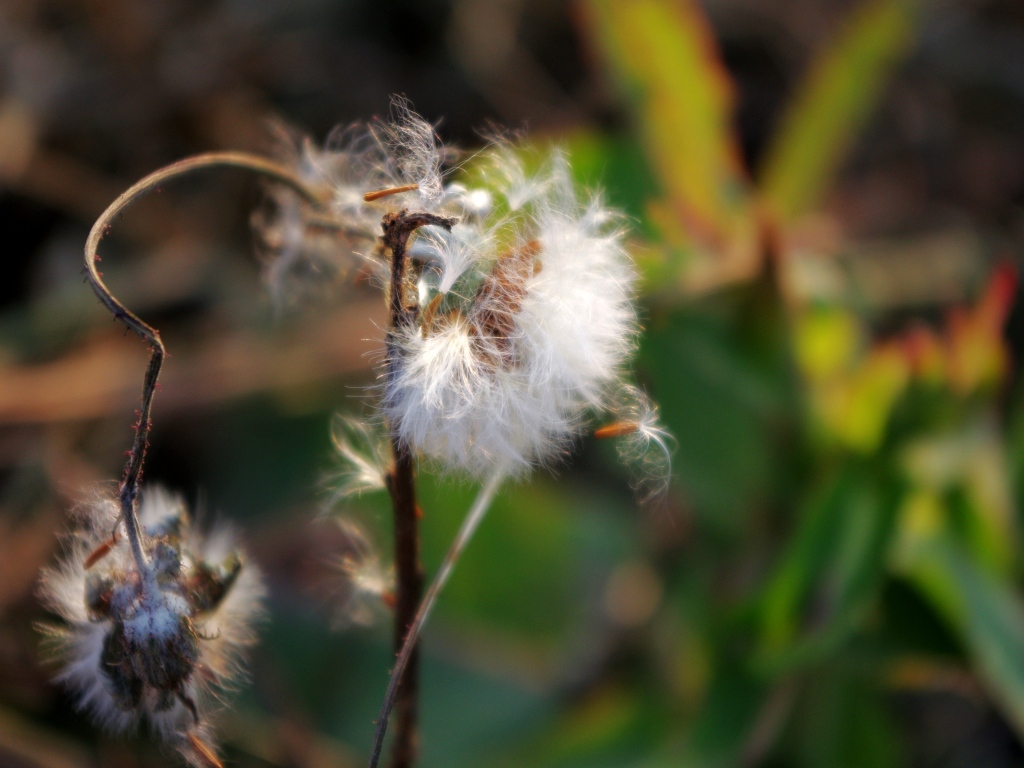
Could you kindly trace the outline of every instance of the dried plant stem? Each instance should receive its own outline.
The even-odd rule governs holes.
[[[145,589],[152,574],[142,546],[142,535],[136,511],[140,483],[151,424],[152,403],[166,351],[158,331],[127,309],[107,288],[97,267],[99,244],[116,217],[133,202],[166,182],[196,170],[217,167],[233,167],[255,172],[291,187],[310,203],[320,207],[322,201],[302,181],[285,167],[261,157],[238,152],[205,153],[174,163],[147,176],[122,193],[100,216],[93,225],[85,244],[85,266],[88,279],[95,293],[112,314],[149,345],[151,353],[144,380],[141,405],[132,448],[129,455],[119,493],[122,517],[135,562]]]
[[[415,498],[414,461],[411,451],[401,440],[393,435],[394,468],[389,483],[394,515],[394,555],[396,578],[394,646],[397,654],[412,623],[423,589],[423,573],[419,555],[419,514]],[[405,674],[401,681],[401,695],[398,703],[396,739],[393,746],[392,765],[396,768],[407,768],[414,764],[418,750],[418,651],[414,650],[410,657]]]
[[[423,576],[419,553],[419,511],[416,503],[413,453],[403,439],[392,429],[391,442],[394,463],[388,485],[392,500],[394,518],[396,591],[394,646],[396,654],[400,653],[414,621],[423,590]],[[424,213],[409,214],[404,210],[398,213],[388,213],[382,221],[384,247],[391,253],[391,279],[389,295],[389,327],[387,337],[387,376],[397,376],[400,352],[395,343],[396,333],[415,325],[419,308],[409,293],[407,244],[412,233],[421,226],[435,225],[450,229],[455,221]],[[392,762],[393,768],[410,768],[415,762],[418,750],[417,702],[418,698],[418,656],[414,642],[405,666],[405,673],[394,684],[401,689],[397,705],[397,727]]]
[[[484,484],[467,514],[412,621],[396,660],[380,714],[378,718],[373,750],[369,768],[377,768],[387,727],[389,716],[401,678],[412,660],[419,635],[452,571],[463,550],[487,512],[504,478],[500,472],[491,476]]]

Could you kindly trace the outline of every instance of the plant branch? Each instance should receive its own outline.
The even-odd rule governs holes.
[[[394,645],[396,654],[401,653],[406,638],[414,621],[423,590],[423,574],[419,554],[418,508],[416,502],[413,453],[403,438],[392,427],[391,440],[394,464],[388,483],[394,514],[396,593]],[[401,352],[396,341],[398,334],[415,325],[419,311],[411,281],[407,275],[408,265],[407,246],[409,238],[415,230],[423,226],[436,225],[449,229],[456,221],[425,213],[408,213],[403,210],[397,213],[389,213],[382,219],[383,243],[391,255],[391,278],[389,294],[389,326],[387,336],[387,377],[392,381],[398,374]],[[410,651],[405,674],[400,676],[401,694],[397,703],[398,721],[392,764],[396,768],[409,768],[415,761],[418,749],[417,703],[418,695],[418,655],[414,646]]]
[[[114,219],[133,202],[166,182],[196,170],[217,167],[233,167],[253,171],[289,186],[311,203],[318,206],[322,204],[317,195],[286,167],[260,157],[243,153],[222,152],[203,154],[174,163],[147,176],[122,193],[100,216],[93,225],[85,244],[85,266],[88,279],[95,293],[112,314],[150,345],[151,355],[145,374],[139,419],[135,427],[135,436],[119,491],[121,514],[136,565],[142,577],[150,576],[150,570],[142,545],[142,533],[137,517],[137,500],[150,429],[152,404],[166,351],[158,331],[131,312],[111,293],[97,267],[99,243],[110,228]],[[143,578],[144,589],[148,579]]]
[[[438,596],[445,585],[459,557],[488,510],[504,478],[504,474],[497,472],[486,481],[465,518],[431,584],[415,616],[396,659],[377,724],[370,768],[377,768],[379,761],[390,714],[401,677],[414,657],[414,652],[420,633],[430,614]]]

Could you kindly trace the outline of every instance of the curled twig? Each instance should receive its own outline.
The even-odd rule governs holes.
[[[197,170],[218,167],[232,167],[252,171],[289,186],[311,204],[319,206],[323,201],[286,167],[261,157],[240,152],[219,152],[202,154],[176,162],[145,177],[120,195],[100,216],[93,225],[85,244],[85,266],[89,282],[102,303],[120,320],[150,346],[151,354],[144,378],[141,408],[135,430],[135,437],[119,492],[121,511],[134,558],[141,574],[148,574],[149,568],[142,546],[140,529],[136,513],[136,505],[150,428],[152,403],[166,350],[158,331],[129,310],[109,291],[97,267],[99,244],[116,217],[133,202],[166,182]]]

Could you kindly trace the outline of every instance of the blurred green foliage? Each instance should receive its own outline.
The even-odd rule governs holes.
[[[1016,517],[1022,445],[1019,424],[1009,434],[998,409],[1009,376],[1003,329],[1017,286],[1013,269],[998,267],[973,305],[950,312],[938,330],[912,324],[879,342],[868,315],[847,297],[791,289],[790,230],[822,210],[835,175],[884,91],[888,76],[912,48],[919,9],[904,0],[875,0],[857,5],[833,43],[818,53],[786,111],[756,179],[741,164],[733,131],[732,89],[701,11],[695,3],[664,0],[592,0],[581,5],[592,39],[632,108],[631,130],[612,136],[587,131],[570,142],[581,183],[599,185],[637,220],[637,257],[646,273],[649,312],[639,367],[677,440],[674,488],[663,510],[632,510],[605,477],[619,471],[606,453],[587,449],[584,470],[569,482],[538,481],[505,494],[462,562],[440,609],[441,624],[485,637],[522,671],[478,707],[524,706],[513,718],[517,742],[481,744],[467,764],[553,766],[905,765],[912,751],[895,703],[899,694],[973,686],[1024,737],[1024,621]],[[486,724],[449,686],[445,702],[427,674],[425,709],[428,713],[426,765],[455,765],[456,747]],[[642,562],[656,574],[657,610],[634,627],[609,624],[606,590],[624,564]],[[436,563],[471,494],[443,483],[425,489],[427,566]]]
[[[919,10],[903,0],[875,0],[856,6],[834,42],[818,53],[787,109],[757,177],[742,168],[732,127],[733,93],[705,19],[694,2],[597,0],[581,5],[594,44],[622,86],[634,120],[628,133],[577,133],[569,147],[581,184],[599,185],[637,221],[637,258],[645,272],[649,315],[638,367],[677,440],[674,487],[663,509],[632,510],[611,454],[587,448],[583,470],[562,481],[541,479],[505,492],[456,570],[426,648],[424,765],[573,766],[906,765],[911,748],[894,703],[900,693],[972,684],[1024,736],[1024,620],[1015,511],[1021,449],[1010,450],[997,406],[1009,373],[1002,330],[1017,286],[1012,268],[998,268],[973,306],[951,312],[938,331],[915,325],[879,342],[857,301],[790,290],[789,230],[817,214],[837,172],[885,88],[887,77],[911,48]],[[472,489],[423,476],[424,558],[429,572],[436,565],[472,496]],[[375,701],[373,675],[346,673],[334,704],[323,703],[349,744],[364,746]],[[615,623],[610,584],[639,562],[654,574],[656,610],[635,625]],[[385,662],[379,644],[371,654],[358,636],[345,640],[360,669]],[[466,640],[439,643],[437,637],[452,632],[485,648],[463,656]],[[639,584],[626,599],[640,602],[652,586]]]
[[[914,751],[899,697],[951,693],[992,707],[1024,741],[1024,604],[1019,533],[1024,482],[1024,398],[1013,397],[1004,331],[1017,286],[1013,268],[995,267],[976,299],[929,326],[907,322],[881,340],[862,298],[849,291],[819,291],[795,245],[805,228],[830,216],[825,203],[838,173],[885,91],[889,77],[912,50],[923,9],[909,0],[853,2],[844,27],[813,57],[756,169],[744,168],[734,127],[734,90],[704,13],[694,0],[582,0],[578,5],[588,43],[619,86],[630,123],[613,134],[581,129],[566,142],[581,185],[600,187],[634,222],[634,255],[643,272],[644,335],[636,369],[676,439],[673,487],[660,504],[638,509],[611,447],[586,441],[571,468],[505,489],[457,567],[423,643],[423,767],[666,768],[670,766],[893,766],[910,764]],[[391,660],[389,626],[334,635],[307,603],[275,586],[272,610],[240,716],[280,717],[295,701],[313,728],[340,741],[353,766],[366,754]],[[204,421],[211,497],[259,528],[322,481],[330,409],[340,404],[321,393],[298,415],[281,402],[249,402]],[[424,470],[419,476],[425,570],[434,572],[474,495],[474,488]],[[387,498],[369,493],[344,511],[370,523],[379,542],[389,541]],[[814,258],[831,264],[849,244],[841,235],[818,247]],[[248,736],[229,727],[225,737],[236,761],[252,751]]]

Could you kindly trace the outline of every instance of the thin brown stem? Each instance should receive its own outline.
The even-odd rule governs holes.
[[[485,483],[465,518],[415,615],[414,620],[405,637],[394,666],[377,723],[370,768],[377,768],[390,713],[395,703],[398,684],[414,655],[414,651],[421,631],[427,620],[438,597],[462,552],[488,510],[504,478],[504,473],[496,472]]]
[[[233,167],[253,171],[289,186],[310,203],[319,206],[321,202],[317,195],[286,167],[257,156],[234,152],[203,154],[174,163],[147,176],[122,193],[100,216],[93,225],[85,244],[85,266],[88,279],[95,293],[112,314],[149,345],[151,356],[145,373],[139,419],[135,427],[135,436],[119,491],[121,514],[135,562],[145,586],[150,571],[143,547],[141,529],[137,516],[137,501],[151,424],[152,404],[166,351],[158,331],[131,312],[112,294],[104,282],[97,266],[99,244],[117,216],[133,202],[166,182],[196,170],[217,167]]]
[[[416,609],[422,596],[424,577],[419,555],[418,511],[415,494],[414,461],[411,451],[400,438],[392,435],[392,448],[394,455],[394,467],[389,485],[394,513],[394,549],[396,576],[394,643],[395,653],[399,653],[414,618]],[[418,750],[418,720],[419,652],[414,648],[400,681],[396,723],[396,736],[393,747],[392,764],[395,768],[407,768],[415,763]]]
[[[394,515],[396,593],[394,645],[396,656],[402,652],[404,642],[414,623],[423,590],[423,574],[419,554],[419,512],[416,502],[413,453],[403,438],[392,428],[391,441],[394,463],[388,484]],[[419,313],[408,273],[407,243],[412,233],[422,226],[435,225],[450,229],[455,221],[426,213],[408,213],[404,210],[398,213],[388,213],[382,221],[383,244],[391,255],[391,281],[389,295],[389,327],[387,335],[387,375],[390,381],[397,377],[401,353],[396,342],[397,335],[415,325]],[[404,671],[395,682],[397,690],[397,722],[392,761],[393,768],[410,768],[415,762],[418,751],[417,703],[418,699],[418,654],[415,644],[409,651]],[[379,759],[380,748],[379,744],[375,751],[375,760]]]

